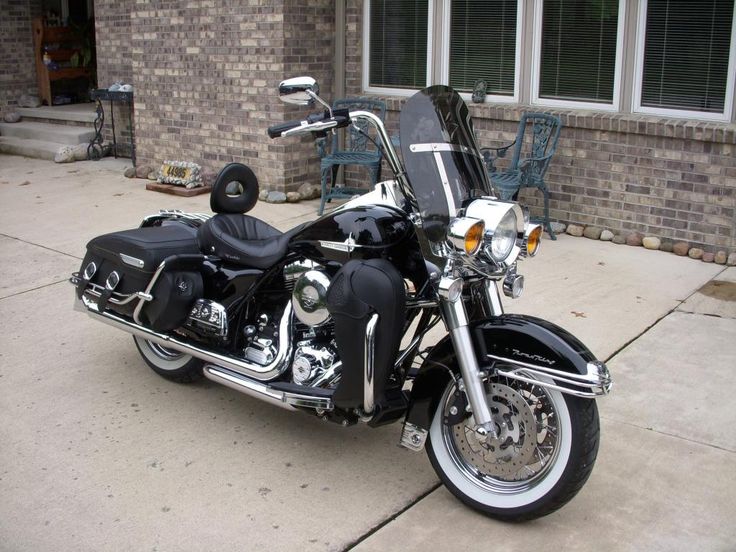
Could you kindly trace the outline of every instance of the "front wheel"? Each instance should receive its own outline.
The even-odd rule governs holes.
[[[202,369],[204,362],[187,354],[172,350],[137,336],[132,336],[139,352],[145,361],[156,373],[165,378],[180,383],[190,383],[198,380],[203,377]]]
[[[447,488],[464,503],[489,516],[508,521],[523,521],[547,515],[570,501],[586,482],[593,468],[599,444],[599,420],[595,401],[573,397],[538,385],[503,378],[488,383],[487,398],[498,434],[496,440],[489,437],[483,443],[473,429],[474,421],[472,415],[463,415],[465,401],[455,382],[450,380],[432,420],[427,443],[427,451],[433,467]]]

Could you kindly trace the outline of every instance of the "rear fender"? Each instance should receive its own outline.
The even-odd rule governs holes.
[[[521,315],[504,315],[472,322],[470,328],[475,353],[481,370],[522,381],[527,381],[579,397],[593,398],[609,393],[612,384],[606,365],[597,360],[590,350],[571,334],[555,324],[538,318]],[[434,347],[421,366],[415,379],[406,421],[427,431],[444,390],[450,379],[461,377],[450,337],[446,336]]]

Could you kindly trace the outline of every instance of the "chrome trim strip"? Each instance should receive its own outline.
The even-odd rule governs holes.
[[[587,371],[585,375],[575,374],[495,355],[487,354],[488,358],[520,367],[510,371],[502,370],[495,371],[499,375],[553,389],[579,397],[594,398],[610,393],[613,383],[609,370],[604,363],[597,361],[587,362]],[[560,385],[552,384],[526,376],[519,372],[525,372],[534,376],[551,377]],[[572,387],[563,386],[568,385]]]
[[[130,256],[123,253],[119,253],[119,257],[121,258],[122,262],[128,265],[138,268],[142,268],[146,265],[143,260]]]
[[[410,151],[415,153],[424,152],[437,152],[448,151],[472,154],[478,157],[482,157],[469,148],[458,144],[444,143],[419,143],[419,144],[410,144]]]
[[[82,301],[89,315],[105,323],[168,348],[188,354],[212,364],[223,367],[236,373],[260,381],[269,381],[281,375],[288,366],[287,361],[291,353],[291,343],[292,339],[291,328],[292,308],[289,302],[286,307],[279,326],[279,349],[273,361],[265,366],[247,362],[238,358],[203,349],[195,344],[185,342],[172,335],[158,333],[133,322],[107,310],[99,313],[97,304],[83,296]]]
[[[294,406],[304,407],[324,410],[329,411],[333,410],[334,408],[331,398],[314,396],[309,394],[289,392],[283,392],[283,399],[285,403]]]
[[[448,176],[443,163],[440,151],[434,151],[434,158],[440,177],[449,210],[450,217],[457,215],[457,210],[450,185]]]
[[[366,326],[366,330],[364,352],[364,402],[363,407],[365,413],[372,413],[374,409],[374,403],[375,399],[374,390],[375,369],[374,362],[376,326],[379,318],[378,314],[374,313],[371,317]]]

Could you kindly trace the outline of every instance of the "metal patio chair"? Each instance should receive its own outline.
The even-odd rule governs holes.
[[[346,131],[344,149],[339,149],[338,134],[334,133],[328,148],[328,138],[323,138],[317,141],[318,150],[321,160],[321,201],[318,214],[322,216],[325,204],[335,198],[349,198],[369,191],[368,189],[339,186],[335,183],[340,165],[362,165],[368,168],[371,180],[371,189],[379,179],[382,154],[380,148],[375,148],[367,135],[369,130],[367,123],[360,123],[359,131],[354,122]],[[370,111],[376,114],[383,121],[385,117],[386,107],[384,101],[362,98],[347,98],[334,101],[333,110],[342,109]],[[331,180],[328,188],[328,178],[331,174]],[[380,139],[374,138],[380,145]]]
[[[555,153],[562,125],[558,117],[544,113],[524,113],[520,121],[516,138],[512,143],[496,148],[483,148],[483,153],[490,179],[500,198],[504,200],[516,199],[521,188],[530,187],[541,189],[544,200],[544,214],[543,223],[552,240],[556,239],[549,222],[549,193],[544,177],[552,157]],[[508,168],[503,171],[496,170],[495,161],[499,158],[503,158],[511,147],[514,147],[512,160]],[[524,138],[528,127],[531,127],[532,136],[530,142],[530,146],[521,158],[524,147]]]

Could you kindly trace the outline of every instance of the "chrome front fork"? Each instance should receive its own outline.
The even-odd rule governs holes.
[[[476,426],[475,431],[481,436],[497,437],[497,432],[487,400],[483,380],[488,376],[480,370],[474,350],[472,339],[468,326],[467,314],[462,298],[463,280],[445,277],[440,281],[439,290],[441,310],[452,340],[463,381],[464,391],[471,406]],[[486,310],[494,316],[503,314],[500,296],[495,281],[487,280],[485,284],[484,302]]]

